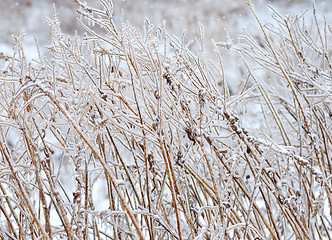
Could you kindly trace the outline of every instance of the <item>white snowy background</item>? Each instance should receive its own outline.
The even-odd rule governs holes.
[[[204,29],[205,45],[206,54],[213,55],[211,39],[217,42],[226,42],[230,39],[236,43],[239,36],[248,33],[254,36],[260,34],[259,27],[246,4],[246,0],[135,0],[113,0],[115,22],[127,21],[134,26],[141,27],[145,18],[156,26],[162,26],[165,22],[168,33],[181,39],[184,35],[185,41],[189,42],[199,35],[198,23],[201,23]],[[51,29],[46,19],[52,18],[54,5],[61,24],[61,29],[65,34],[73,35],[77,30],[80,36],[85,32],[77,20],[78,16],[75,12],[76,6],[73,0],[22,0],[18,1],[12,0],[0,0],[0,52],[11,53],[14,47],[13,38],[24,34],[23,42],[28,60],[39,57],[35,47],[35,38],[41,46],[40,50],[44,52],[44,47],[49,45],[51,41]],[[307,11],[311,12],[312,0],[253,0],[256,12],[263,23],[270,23],[273,18],[273,12],[269,6],[281,14],[301,14]],[[241,74],[234,59],[227,59],[228,54],[225,50],[223,57],[228,60],[224,62],[226,69],[232,69],[226,72],[231,88],[236,88],[236,83]],[[322,16],[326,17],[326,22],[331,22],[332,16],[332,0],[316,0],[315,4],[322,24],[324,20]],[[100,6],[97,0],[85,1],[90,6]],[[304,18],[308,15],[308,25],[312,20],[310,14],[305,14]]]

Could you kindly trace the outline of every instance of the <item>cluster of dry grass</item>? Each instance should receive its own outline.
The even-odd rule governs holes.
[[[69,37],[62,34],[56,15],[50,22],[53,32],[53,44],[49,48],[51,56],[27,63],[19,39],[16,39],[15,54],[11,57],[1,55],[0,89],[1,103],[0,221],[0,236],[5,239],[278,239],[332,239],[332,206],[331,77],[332,71],[329,48],[331,29],[327,24],[320,26],[313,10],[313,25],[308,28],[299,16],[291,17],[276,16],[276,25],[263,26],[257,18],[263,37],[257,42],[249,36],[243,37],[241,44],[215,43],[217,58],[210,63],[203,56],[202,51],[195,54],[189,51],[185,43],[168,37],[164,28],[154,28],[145,20],[142,30],[125,23],[115,27],[112,17],[112,2],[101,0],[102,10],[92,9],[77,1],[79,14],[93,25],[100,26],[104,32],[84,24],[87,33],[82,40],[77,36]],[[217,50],[224,46],[238,56],[247,68],[241,83],[238,95],[230,96],[222,63],[222,57]],[[260,107],[256,117],[263,120],[260,129],[245,129],[246,116],[245,110],[255,104]],[[203,35],[196,44],[203,47]],[[254,16],[255,12],[248,2]]]

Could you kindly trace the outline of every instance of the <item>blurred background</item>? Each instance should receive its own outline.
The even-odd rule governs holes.
[[[260,31],[257,23],[250,12],[245,0],[113,0],[114,10],[114,20],[118,25],[122,20],[127,21],[131,24],[140,28],[143,24],[144,19],[147,19],[156,26],[161,26],[165,21],[167,31],[171,36],[175,36],[181,39],[183,35],[186,43],[199,36],[199,21],[204,28],[205,44],[205,53],[209,60],[213,59],[213,47],[211,39],[217,42],[226,42],[230,40],[236,44],[240,35],[250,33],[254,38],[259,39]],[[38,55],[35,45],[35,37],[38,41],[43,55],[48,53],[44,47],[51,44],[51,29],[46,18],[52,18],[54,6],[64,34],[73,35],[77,29],[80,37],[84,31],[77,19],[75,0],[0,0],[0,53],[11,55],[14,47],[13,38],[25,33],[22,43],[27,59],[37,59]],[[269,6],[282,14],[292,13],[307,16],[306,24],[313,24],[312,17],[312,0],[252,0],[256,12],[263,24],[272,22],[274,13]],[[243,75],[238,59],[233,54],[229,54],[227,50],[222,50],[226,78],[235,94],[239,80]],[[319,20],[323,25],[325,15],[327,24],[332,22],[332,0],[316,0],[316,6]],[[97,8],[102,8],[98,0],[86,0],[87,5]]]
[[[254,38],[259,39],[260,31],[257,23],[250,12],[245,0],[113,0],[114,10],[114,20],[119,25],[122,20],[140,28],[143,24],[144,19],[147,19],[156,26],[161,26],[165,21],[167,31],[171,36],[175,36],[180,39],[184,36],[185,43],[199,36],[199,21],[204,28],[205,44],[205,54],[209,60],[214,59],[212,39],[218,42],[237,42],[241,34],[250,33]],[[11,55],[14,47],[13,38],[25,32],[25,36],[22,41],[26,56],[29,60],[38,58],[38,53],[35,46],[35,37],[38,41],[43,55],[48,53],[44,47],[51,44],[51,29],[46,18],[52,18],[54,6],[64,34],[73,35],[77,29],[80,37],[84,31],[77,19],[75,0],[0,0],[0,53]],[[251,0],[262,23],[272,24],[273,12],[269,6],[282,14],[292,13],[301,15],[307,11],[304,17],[308,16],[306,24],[313,24],[312,17],[312,0]],[[222,50],[226,78],[235,93],[237,85],[243,74],[239,65],[239,61],[234,54],[229,54],[227,50]],[[316,8],[322,24],[324,20],[323,16],[327,17],[328,25],[332,20],[332,0],[316,0]],[[80,1],[96,8],[102,8],[98,0]]]
[[[241,32],[243,27],[250,28],[251,22],[246,20],[251,17],[245,0],[113,0],[115,21],[120,21],[122,17],[122,11],[125,20],[136,26],[141,26],[144,18],[148,19],[156,26],[161,25],[165,19],[168,33],[180,36],[186,30],[186,39],[192,39],[197,33],[198,28],[197,21],[201,22],[204,27],[206,39],[221,39],[226,37],[227,30],[231,37]],[[50,29],[46,20],[47,17],[52,17],[53,2],[58,14],[63,32],[69,34],[73,34],[75,29],[82,31],[80,25],[76,19],[78,17],[75,11],[76,8],[74,0],[0,0],[0,44],[10,44],[13,38],[23,32],[26,33],[26,42],[33,41],[35,35],[41,44],[46,44],[50,39]],[[272,11],[268,10],[267,5],[270,4],[279,11],[286,12],[302,12],[311,7],[311,0],[253,0],[256,10],[263,15],[272,15]],[[316,2],[317,7],[326,15],[331,12],[332,1],[328,0],[326,1],[320,0]],[[96,7],[100,7],[98,0],[86,0],[88,5]]]

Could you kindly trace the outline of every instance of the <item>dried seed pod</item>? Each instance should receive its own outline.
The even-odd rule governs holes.
[[[183,155],[181,151],[179,150],[176,156],[176,164],[180,166],[181,167],[183,167],[185,160],[183,157]]]

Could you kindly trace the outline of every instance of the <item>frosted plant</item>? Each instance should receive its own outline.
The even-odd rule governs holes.
[[[309,31],[301,22],[301,17],[280,17],[274,26],[265,26],[256,18],[262,32],[262,41],[257,42],[247,35],[240,44],[227,45],[227,49],[239,55],[247,69],[238,95],[230,95],[218,47],[225,45],[216,43],[216,64],[208,63],[201,52],[196,55],[190,52],[186,43],[169,37],[164,27],[155,28],[146,19],[141,30],[125,22],[115,25],[113,17],[113,7],[111,1],[99,0],[102,9],[95,9],[76,1],[86,33],[82,39],[78,36],[69,37],[62,33],[56,15],[49,22],[53,32],[53,42],[49,47],[50,57],[27,63],[18,38],[14,57],[1,56],[1,159],[0,203],[2,235],[14,239],[40,238],[45,239],[288,239],[331,239],[331,108],[331,64],[329,57],[328,46],[331,36],[328,27],[320,28],[314,10],[313,18],[316,22]],[[243,109],[250,108],[253,100],[260,106],[257,118],[264,120],[259,130],[247,127],[248,117]],[[203,37],[202,33],[197,44],[202,47]],[[256,72],[257,64],[262,68]]]

